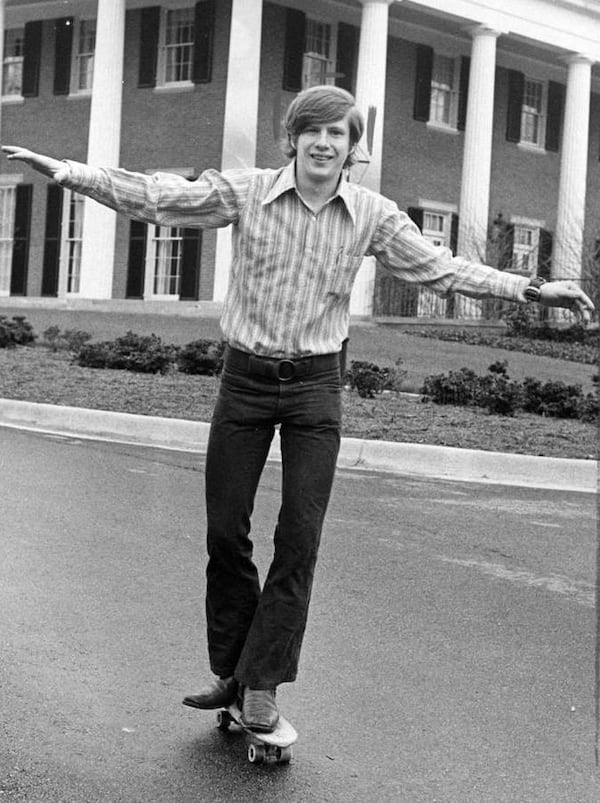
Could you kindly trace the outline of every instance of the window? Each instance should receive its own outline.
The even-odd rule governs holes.
[[[429,120],[432,123],[455,128],[457,119],[457,101],[458,93],[456,83],[458,72],[456,59],[435,54],[433,63]]]
[[[22,97],[22,91],[23,66],[24,54],[24,29],[9,29],[5,31],[4,40],[4,52],[2,82],[2,97]]]
[[[306,21],[302,84],[304,89],[317,85],[334,83],[335,63],[333,56],[332,26],[326,23],[310,19]]]
[[[538,258],[539,236],[539,227],[515,223],[514,228],[512,270],[528,275],[533,275],[537,274]]]
[[[422,226],[422,233],[424,238],[436,246],[450,247],[452,236],[452,208],[444,209],[442,204],[442,208],[436,209],[431,207],[423,209]],[[420,287],[418,293],[417,315],[421,317],[428,317],[435,318],[444,317],[446,313],[446,300],[440,297],[431,289]]]
[[[14,218],[15,210],[16,190],[16,186],[0,186],[0,295],[8,295],[10,286],[12,261],[14,228]]]
[[[149,241],[147,246],[146,271],[147,279],[144,298],[160,296],[179,298],[181,286],[183,247],[183,230],[179,227],[161,226],[148,226]]]
[[[66,279],[66,293],[78,294],[80,289],[81,265],[82,233],[84,201],[83,197],[71,191],[65,191],[63,223],[63,231],[61,249],[61,268]]]
[[[426,239],[437,246],[449,246],[450,236],[450,215],[442,213],[425,211],[423,217],[423,234]]]
[[[158,73],[160,77],[159,83],[165,85],[187,83],[191,83],[193,76],[194,46],[195,39],[194,8],[190,8],[168,9],[164,11],[163,24],[161,32],[161,44],[159,50],[159,58]]]
[[[522,108],[521,111],[521,142],[538,147],[542,147],[544,140],[544,117],[543,113],[544,109],[544,96],[543,85],[541,82],[532,80],[525,78]]]
[[[92,91],[96,30],[96,20],[81,20],[77,29],[77,34],[74,51],[74,57],[72,83],[72,93],[88,93]]]

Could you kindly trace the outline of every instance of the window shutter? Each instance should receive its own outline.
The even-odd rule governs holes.
[[[453,256],[456,256],[458,247],[459,215],[453,212],[451,215],[450,246]]]
[[[506,139],[511,142],[520,142],[521,136],[521,119],[525,78],[523,73],[513,70],[508,70],[508,103],[507,114]]]
[[[418,45],[417,49],[413,117],[416,120],[428,122],[430,114],[431,87],[433,64],[433,58],[434,52],[432,48],[424,45]]]
[[[23,97],[37,97],[39,90],[39,84],[41,57],[42,35],[42,22],[39,21],[25,23],[24,34],[24,49],[22,93]]]
[[[470,58],[463,56],[461,60],[459,83],[458,112],[457,121],[457,129],[463,131],[466,127],[467,107],[470,69]]]
[[[43,262],[41,296],[57,296],[58,292],[59,266],[60,259],[61,227],[63,199],[63,189],[57,184],[48,184],[47,189],[47,197]]]
[[[202,237],[202,233],[200,229],[192,228],[185,228],[183,231],[183,244],[181,272],[180,300],[197,300],[199,292],[200,260]]]
[[[410,218],[418,227],[421,232],[423,228],[423,209],[418,207],[410,207],[407,209],[407,213]]]
[[[54,71],[54,82],[53,91],[55,95],[65,95],[69,94],[70,86],[71,62],[73,31],[73,17],[68,17],[55,20],[55,48]]]
[[[355,26],[340,22],[338,26],[337,59],[336,68],[336,72],[340,74],[336,79],[336,85],[354,94],[360,33],[360,29]]]
[[[551,278],[552,251],[553,247],[553,236],[551,232],[540,228],[539,234],[538,257],[538,266],[537,271],[538,275],[548,280]]]
[[[16,186],[15,220],[14,225],[10,291],[10,295],[26,295],[27,275],[31,214],[32,194],[33,186],[29,184],[21,184]]]
[[[512,269],[513,259],[514,235],[514,223],[504,224],[498,240],[498,269],[503,271]]]
[[[138,88],[156,87],[156,77],[159,33],[160,23],[160,6],[141,8],[140,31],[140,45],[138,79]]]
[[[547,151],[558,152],[562,130],[562,124],[565,94],[565,89],[564,85],[550,81],[548,87],[548,96],[547,119],[545,145]]]
[[[195,34],[193,76],[194,83],[201,83],[210,82],[212,77],[213,47],[216,9],[214,0],[205,0],[197,2],[195,8]]]
[[[285,46],[283,80],[283,89],[287,91],[298,92],[302,90],[302,75],[305,38],[306,17],[304,13],[295,9],[287,8],[286,15]]]
[[[131,219],[130,224],[129,244],[127,268],[126,298],[143,298],[144,292],[145,270],[147,235],[147,229],[146,224],[140,221]]]

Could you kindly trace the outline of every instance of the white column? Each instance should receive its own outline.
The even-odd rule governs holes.
[[[125,19],[125,0],[98,0],[97,22],[93,85],[89,126],[87,163],[97,166],[119,166],[120,145]],[[80,296],[86,298],[111,298],[115,250],[116,213],[86,198],[84,212],[80,291]]]
[[[256,160],[262,16],[262,0],[233,0],[225,106],[221,170],[255,166]],[[217,231],[217,242],[213,299],[220,302],[224,299],[228,285],[231,256],[231,231],[229,227]]]
[[[495,78],[496,42],[500,32],[484,26],[479,26],[470,30],[473,38],[470,70],[459,211],[459,227],[457,249],[458,255],[485,263],[489,209]],[[455,302],[455,317],[476,318],[481,317],[481,302],[457,295]]]
[[[553,278],[560,279],[567,278],[581,280],[583,245],[589,128],[591,77],[591,59],[578,55],[569,59],[565,110],[561,149],[560,176],[556,228],[552,269]]]
[[[362,12],[356,88],[356,102],[367,123],[370,114],[375,115],[369,164],[361,177],[359,170],[356,171],[363,185],[375,191],[380,191],[381,185],[384,116],[389,7],[393,0],[361,0],[363,5]],[[364,260],[356,280],[351,297],[350,310],[353,315],[372,315],[376,260],[372,256]],[[368,152],[368,144],[366,134],[361,143],[362,150]]]

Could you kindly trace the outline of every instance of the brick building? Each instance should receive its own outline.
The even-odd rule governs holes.
[[[165,0],[153,5],[147,0],[0,0],[0,60],[2,64],[1,139],[52,155],[140,171],[176,171],[191,179],[207,168],[282,165],[281,118],[294,93],[314,83],[334,82],[354,92],[368,122],[361,160],[349,177],[394,198],[434,241],[511,270],[586,280],[598,262],[600,231],[600,4],[597,0],[205,0]],[[169,301],[221,301],[228,282],[229,232],[149,226],[127,219],[56,186],[13,162],[0,164],[0,297],[75,299],[135,299]],[[386,275],[366,259],[352,296],[354,314],[474,317],[493,314],[490,306],[461,298],[447,302]]]

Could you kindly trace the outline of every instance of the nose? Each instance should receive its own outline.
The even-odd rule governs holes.
[[[319,133],[316,142],[317,147],[324,148],[328,147],[329,142],[328,141],[328,134],[326,128],[322,128]]]

